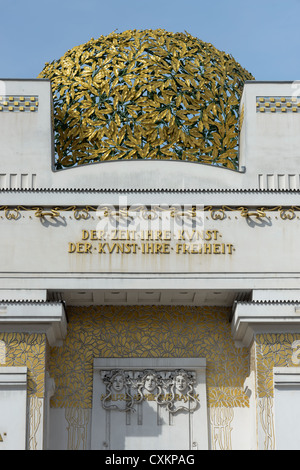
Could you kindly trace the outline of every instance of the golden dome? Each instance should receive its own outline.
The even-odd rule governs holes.
[[[82,164],[115,160],[149,159],[160,160],[176,160],[208,163],[235,169],[237,165],[238,123],[239,101],[244,81],[253,79],[252,75],[244,69],[229,55],[187,33],[171,33],[164,30],[134,30],[102,36],[68,51],[58,60],[46,64],[39,77],[51,79],[53,92],[56,158],[55,167],[60,169]]]

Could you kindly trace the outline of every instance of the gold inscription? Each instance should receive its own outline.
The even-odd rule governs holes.
[[[99,254],[103,255],[118,254],[135,254],[139,253],[143,255],[168,255],[172,253],[179,255],[232,255],[235,250],[233,243],[224,243],[221,233],[217,230],[179,230],[173,233],[169,230],[143,230],[139,231],[131,230],[113,230],[109,231],[99,230],[87,230],[83,229],[81,232],[81,241],[68,242],[68,253],[85,254]]]

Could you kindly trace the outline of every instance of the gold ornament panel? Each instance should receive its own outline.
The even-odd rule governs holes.
[[[26,366],[28,369],[28,381],[27,390],[29,397],[43,398],[45,389],[45,376],[47,353],[47,342],[45,334],[33,333],[0,333],[0,367],[4,366],[8,367],[11,366],[17,367]]]
[[[50,78],[52,85],[54,109],[55,144],[57,155],[55,166],[57,170],[83,164],[113,160],[152,159],[159,160],[178,160],[220,165],[233,169],[237,169],[239,124],[239,102],[245,80],[252,80],[253,76],[234,60],[232,56],[187,33],[173,33],[159,29],[124,31],[93,39],[68,51],[59,59],[46,64],[38,78]]]
[[[174,307],[158,306],[100,306],[98,307],[71,307],[67,309],[69,319],[67,336],[63,346],[51,348],[49,361],[50,375],[55,380],[56,390],[51,400],[51,407],[61,407],[90,408],[92,403],[93,361],[94,357],[205,357],[207,362],[207,389],[209,406],[242,407],[249,406],[249,401],[243,390],[243,383],[249,372],[249,356],[247,348],[239,349],[235,347],[232,339],[228,317],[229,312],[228,308],[178,306]]]
[[[284,333],[276,334],[267,333],[256,335],[255,341],[256,355],[257,388],[258,398],[270,398],[274,396],[273,367],[292,367],[296,365],[292,362],[293,348],[293,343],[300,340],[300,334]]]

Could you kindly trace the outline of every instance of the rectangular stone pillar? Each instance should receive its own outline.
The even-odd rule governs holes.
[[[0,450],[26,450],[26,426],[27,404],[27,367],[0,367]]]
[[[280,448],[280,441],[284,432],[285,443],[294,440],[294,436],[298,429],[293,425],[286,425],[282,429],[282,404],[285,400],[286,410],[288,410],[290,401],[288,388],[290,384],[286,384],[286,377],[297,377],[293,380],[294,394],[299,383],[298,376],[298,371],[300,351],[300,330],[299,301],[273,300],[268,300],[237,302],[232,321],[232,334],[238,346],[244,345],[250,349],[250,364],[252,379],[249,386],[254,397],[252,411],[256,424],[256,449],[261,450],[274,450]],[[281,384],[285,385],[285,393],[278,398],[278,390],[283,388]],[[275,396],[277,386],[277,407]],[[277,443],[276,437],[281,436]]]
[[[47,371],[47,356],[49,347],[62,340],[66,332],[66,319],[62,303],[38,302],[31,301],[19,302],[0,302],[0,436],[0,448],[15,449],[41,450],[47,448],[47,432],[48,426],[47,419],[49,414],[47,410],[50,397],[49,391],[53,385]]]

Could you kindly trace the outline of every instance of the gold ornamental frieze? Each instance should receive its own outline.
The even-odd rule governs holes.
[[[21,112],[25,113],[30,112],[37,112],[39,104],[39,97],[35,95],[0,95],[0,112]]]
[[[209,407],[249,407],[249,399],[243,391],[243,384],[249,369],[249,354],[246,348],[236,348],[232,339],[228,317],[229,309],[225,307],[153,306],[112,306],[80,307],[68,307],[69,324],[66,340],[61,347],[55,347],[50,349],[49,370],[50,376],[55,379],[56,389],[51,401],[51,407],[82,408],[91,408],[93,387],[93,358],[115,358],[154,357],[171,358],[206,357],[207,369],[207,390]],[[113,380],[121,377],[116,370],[114,374],[102,378],[106,381],[105,393],[100,399],[102,407],[121,411],[140,402],[159,402],[159,406],[169,407],[171,411],[185,412],[184,406],[192,410],[199,405],[193,385],[193,376],[187,378],[188,391],[175,391],[175,378],[169,372],[161,377],[152,370],[156,384],[161,385],[155,390],[145,391],[145,382],[149,377],[149,370],[135,378],[133,394],[127,383],[125,391],[114,391],[110,386]],[[149,390],[150,381],[146,386]]]
[[[34,212],[34,216],[43,219],[48,217],[52,218],[73,218],[76,220],[85,220],[91,218],[105,218],[126,219],[131,220],[135,217],[138,216],[148,220],[160,217],[163,212],[169,211],[172,218],[185,218],[196,219],[198,213],[197,206],[192,205],[187,207],[173,206],[166,208],[159,206],[142,206],[120,207],[107,205],[93,206],[64,206],[58,207],[24,206],[20,205],[18,206],[0,206],[0,218],[4,218],[1,214],[3,210],[5,219],[12,220],[17,220],[25,216],[26,212]],[[210,218],[214,220],[222,220],[226,218],[230,220],[231,216],[237,217],[262,219],[271,217],[272,213],[278,213],[281,219],[286,220],[299,219],[300,213],[300,206],[295,206],[287,207],[283,206],[265,207],[223,206],[201,206],[200,210],[206,212],[206,219]]]
[[[256,112],[259,113],[298,113],[300,109],[300,96],[256,96]]]
[[[263,207],[259,206],[167,205],[115,205],[103,204],[96,206],[92,205],[48,206],[0,206],[0,222],[8,240],[14,238],[15,259],[13,265],[4,246],[0,247],[0,260],[9,270],[22,269],[25,237],[35,240],[31,252],[26,248],[26,255],[34,270],[39,271],[37,251],[42,258],[48,257],[48,271],[65,271],[66,262],[70,272],[125,272],[134,272],[141,269],[145,272],[207,272],[213,270],[217,272],[227,270],[238,272],[245,269],[255,272],[259,269],[253,258],[248,256],[251,250],[263,259],[264,267],[267,271],[274,269],[274,264],[279,258],[274,256],[279,250],[283,250],[287,242],[283,226],[289,224],[292,236],[291,241],[295,247],[294,270],[298,267],[297,254],[297,222],[300,216],[300,206],[281,206]],[[280,269],[286,272],[291,270],[291,262],[286,258],[280,261]],[[15,230],[16,226],[21,227],[16,240]],[[56,261],[49,255],[56,252]],[[43,247],[46,242],[48,248],[46,254]]]

